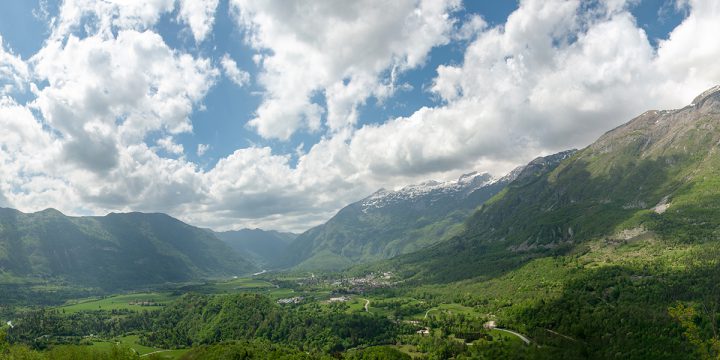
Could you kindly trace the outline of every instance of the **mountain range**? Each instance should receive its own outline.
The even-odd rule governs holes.
[[[324,224],[297,235],[256,229],[214,233],[199,229],[162,214],[111,214],[101,217],[68,217],[53,209],[29,214],[10,209],[0,209],[0,267],[3,273],[39,277],[58,276],[91,286],[115,286],[124,287],[191,280],[204,277],[250,273],[259,269],[340,270],[354,265],[389,259],[380,263],[412,278],[438,283],[503,273],[535,258],[572,252],[587,240],[620,235],[647,233],[689,241],[715,238],[720,225],[720,183],[720,155],[720,88],[716,87],[698,96],[690,105],[678,110],[649,111],[600,137],[596,142],[579,151],[572,150],[536,159],[497,180],[488,174],[471,173],[449,182],[428,182],[395,190],[381,190],[344,208]]]
[[[465,231],[449,240],[411,254],[395,258],[390,265],[407,276],[432,282],[444,282],[501,274],[535,258],[565,254],[577,251],[589,240],[605,238],[626,240],[645,235],[685,243],[701,243],[715,239],[720,231],[720,115],[720,87],[715,87],[698,96],[690,105],[678,110],[648,111],[629,122],[606,133],[591,145],[566,157],[562,162],[528,167],[503,191],[488,201],[467,220]]]
[[[14,209],[0,208],[0,273],[18,277],[62,279],[77,284],[108,289],[132,288],[169,282],[180,282],[218,276],[242,275],[255,271],[257,267],[236,253],[231,248],[208,231],[191,226],[164,214],[129,213],[119,214],[113,213],[100,217],[68,217],[53,208],[34,213],[23,213]]]
[[[258,229],[242,229],[232,231],[216,232],[215,235],[227,244],[240,255],[251,261],[261,268],[268,268],[279,262],[287,251],[289,245],[296,239],[298,235],[293,233]]]
[[[454,181],[442,182],[431,181],[416,185],[411,185],[395,191],[382,189],[369,196],[342,209],[328,221],[301,234],[289,247],[283,260],[276,265],[283,268],[293,268],[303,270],[338,270],[360,263],[389,258],[397,255],[411,252],[444,240],[461,231],[463,221],[482,203],[503,189],[514,178],[514,173],[496,180],[489,174],[469,173]]]

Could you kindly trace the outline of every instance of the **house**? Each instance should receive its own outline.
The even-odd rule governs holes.
[[[350,300],[350,297],[346,296],[342,296],[338,297],[333,297],[328,300],[330,302],[346,302]]]
[[[286,298],[285,298],[277,300],[277,303],[280,304],[298,304],[303,301],[304,298],[301,296],[296,296],[298,297]]]

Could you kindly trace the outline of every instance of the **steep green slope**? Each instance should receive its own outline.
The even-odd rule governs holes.
[[[690,106],[674,111],[648,111],[630,122],[607,133],[590,146],[578,152],[558,166],[538,169],[531,174],[523,174],[504,191],[489,201],[468,220],[467,231],[453,239],[426,250],[399,259],[400,267],[415,273],[420,278],[436,281],[454,280],[480,275],[491,275],[511,269],[532,258],[549,254],[559,254],[569,251],[584,241],[628,230],[657,233],[666,238],[695,242],[716,239],[720,226],[720,155],[717,150],[720,139],[720,92],[714,89],[698,97]]]
[[[218,232],[214,234],[242,256],[252,261],[260,267],[270,267],[279,262],[286,252],[289,245],[297,236],[297,234],[274,231],[267,231],[259,229],[243,229],[235,231]]]
[[[2,271],[18,277],[35,278],[61,278],[76,284],[110,289],[134,287],[145,285],[188,280],[209,276],[243,274],[255,269],[250,263],[238,256],[222,242],[205,230],[193,227],[164,214],[144,214],[140,213],[112,214],[102,217],[68,217],[53,209],[27,214],[11,209],[2,208],[0,212],[0,267]]]
[[[720,314],[720,209],[718,203],[720,192],[720,88],[714,88],[695,99],[687,108],[670,111],[650,111],[608,133],[557,166],[537,167],[521,176],[469,218],[466,232],[438,245],[376,265],[393,269],[410,279],[409,295],[431,301],[454,301],[473,308],[495,320],[499,327],[517,330],[534,341],[524,352],[507,348],[493,356],[501,358],[531,358],[716,359],[720,354],[720,335],[716,328]],[[471,347],[477,357],[490,357],[481,346]]]
[[[493,180],[489,174],[472,174],[462,176],[458,181],[445,183],[430,182],[407,187],[397,191],[381,190],[367,198],[343,208],[329,221],[302,234],[291,244],[280,266],[308,270],[338,270],[360,263],[387,258],[421,249],[455,235],[462,230],[462,222],[482,203],[503,189],[512,178]]]

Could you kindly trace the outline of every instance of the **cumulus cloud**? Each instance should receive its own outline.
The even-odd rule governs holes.
[[[235,61],[226,53],[221,59],[221,65],[223,69],[226,76],[237,85],[240,87],[242,87],[249,84],[250,80],[250,74],[247,72],[239,69]]]
[[[197,156],[202,156],[209,150],[210,146],[209,144],[198,144],[196,152]]]
[[[53,30],[53,37],[62,37],[79,30],[91,33],[96,33],[108,36],[112,35],[113,30],[126,29],[144,30],[150,28],[157,23],[162,14],[170,12],[175,8],[175,0],[107,0],[103,1],[87,0],[64,0],[61,6]]]
[[[190,27],[196,42],[200,42],[205,39],[212,29],[214,22],[214,15],[220,0],[179,0],[180,4],[179,14],[179,18],[186,22]]]
[[[191,131],[192,127],[189,117],[195,104],[200,101],[213,83],[218,74],[208,59],[194,58],[190,55],[179,53],[169,48],[158,34],[147,31],[124,30],[119,32],[116,38],[106,38],[96,35],[80,39],[72,35],[65,41],[50,42],[32,58],[36,77],[47,81],[49,85],[36,91],[36,99],[32,105],[40,110],[45,120],[55,129],[63,133],[67,140],[65,146],[68,160],[73,161],[91,170],[107,170],[117,165],[118,147],[139,142],[151,131],[164,131],[174,134]],[[82,156],[85,147],[94,151]]]
[[[459,7],[459,0],[435,1],[402,0],[390,2],[373,0],[355,1],[349,4],[332,1],[303,1],[290,4],[284,1],[230,0],[238,22],[249,34],[249,44],[263,55],[255,61],[264,68],[257,81],[265,88],[264,101],[257,110],[257,117],[249,121],[263,137],[286,139],[300,128],[316,130],[321,126],[322,116],[326,114],[326,125],[334,131],[353,125],[357,119],[357,109],[369,96],[385,97],[390,95],[385,74],[390,71],[403,71],[423,64],[428,53],[434,46],[448,42],[455,20],[450,14]],[[327,104],[326,109],[313,99],[323,94]]]
[[[29,70],[27,65],[20,57],[13,54],[11,50],[6,50],[4,45],[2,36],[0,36],[0,96],[4,95],[17,90],[23,91],[28,80],[29,76]]]
[[[24,210],[37,210],[47,207],[58,207],[69,213],[93,213],[122,210],[176,211],[184,204],[199,201],[204,193],[202,176],[196,165],[185,160],[168,158],[155,154],[159,149],[172,156],[182,155],[184,148],[173,141],[173,135],[192,131],[191,115],[220,74],[209,59],[195,56],[170,48],[156,32],[148,29],[162,12],[171,10],[174,2],[96,2],[66,1],[62,6],[49,37],[40,51],[29,59],[27,68],[14,59],[15,68],[29,69],[30,74],[16,77],[30,83],[34,100],[23,106],[5,95],[0,104],[0,163],[2,167],[0,190],[6,202]],[[150,147],[144,142],[149,135],[159,135],[156,146]],[[85,26],[84,33],[76,33],[79,26]],[[2,50],[3,65],[7,53]]]
[[[77,198],[70,187],[62,179],[46,174],[57,168],[57,164],[54,160],[60,152],[58,141],[45,131],[28,108],[19,104],[9,97],[1,97],[0,102],[0,157],[0,193],[4,194],[4,202],[6,206],[41,208],[53,203],[64,204]]]
[[[439,66],[431,90],[444,102],[441,106],[420,109],[409,117],[393,119],[382,124],[366,126],[356,131],[348,142],[348,152],[353,159],[377,175],[426,174],[433,172],[453,173],[453,169],[478,168],[500,173],[539,154],[587,145],[601,134],[648,109],[682,107],[701,91],[720,82],[720,74],[712,59],[720,54],[718,44],[709,38],[720,28],[717,21],[720,5],[710,1],[693,1],[689,16],[655,50],[628,10],[627,3],[622,1],[601,2],[593,9],[582,8],[580,1],[528,1],[523,1],[504,25],[480,31],[468,46],[462,64]]]
[[[54,30],[54,37],[62,36],[79,31],[98,34],[109,35],[114,31],[131,29],[140,31],[151,29],[163,15],[171,13],[177,8],[177,19],[187,24],[196,42],[202,42],[211,33],[214,23],[216,10],[220,0],[106,0],[102,1],[90,0],[64,0],[60,8],[60,12]],[[41,11],[47,11],[47,9],[41,4]]]
[[[172,138],[172,137],[168,136],[157,140],[157,145],[166,152],[170,154],[181,155],[184,153],[184,149],[183,145],[175,143]]]

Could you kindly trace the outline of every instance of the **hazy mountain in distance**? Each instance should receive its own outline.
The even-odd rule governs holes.
[[[270,268],[277,264],[284,255],[289,245],[298,235],[293,233],[273,231],[268,231],[260,229],[243,229],[234,231],[216,232],[215,235],[244,257],[252,261],[262,268]]]
[[[214,276],[241,275],[254,272],[257,268],[208,231],[186,224],[165,214],[151,213],[112,213],[105,216],[79,217],[67,216],[56,210],[50,209],[34,213],[24,213],[10,208],[0,208],[0,270],[13,276],[24,277],[60,278],[77,284],[108,289],[130,288],[153,284],[185,281]]]

